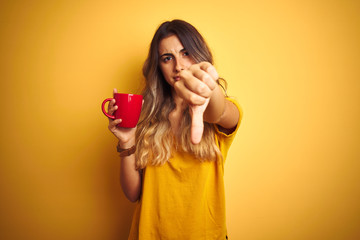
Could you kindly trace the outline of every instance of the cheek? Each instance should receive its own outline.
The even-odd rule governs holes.
[[[160,65],[160,68],[164,76],[165,76],[169,75],[170,69],[171,71],[171,68],[170,64],[165,64],[167,65]]]
[[[169,75],[170,75],[168,66],[160,65],[160,69],[163,76],[168,83],[169,80]]]
[[[197,62],[194,61],[196,60],[194,60],[192,58],[188,59],[189,60],[185,63],[187,63],[186,66],[188,68]]]
[[[160,64],[159,66],[160,70],[161,71],[164,76],[165,74],[165,69],[164,65]]]

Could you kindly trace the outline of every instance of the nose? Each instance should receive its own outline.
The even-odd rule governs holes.
[[[179,72],[183,70],[184,70],[184,64],[182,60],[178,58],[179,59],[176,59],[175,71],[178,72]]]

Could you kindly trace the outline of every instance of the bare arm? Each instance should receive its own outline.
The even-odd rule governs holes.
[[[123,192],[128,199],[133,202],[137,201],[139,199],[141,192],[141,176],[140,171],[136,170],[135,163],[136,158],[134,153],[132,155],[121,158],[120,176],[120,180]],[[115,136],[119,141],[119,147],[123,149],[127,149],[132,147],[135,143],[135,136],[136,128],[120,128],[116,126],[121,122],[121,119],[113,120],[109,118],[109,124],[108,128]],[[116,103],[114,98],[109,104],[109,113],[111,116],[118,107]],[[116,89],[114,89],[114,93],[118,93]]]
[[[140,198],[141,190],[141,176],[140,171],[136,170],[135,163],[135,154],[132,154],[132,155],[124,157],[121,158],[120,176],[120,180],[123,191],[125,195],[131,202],[135,202],[136,201]],[[130,141],[134,143],[128,143],[126,144],[122,143],[119,144],[121,148],[126,149],[131,148],[135,143],[135,141]]]
[[[214,123],[218,124],[223,132],[227,133],[226,129],[230,129],[230,130],[236,126],[238,122],[240,113],[235,105],[226,99],[224,94],[220,87],[216,82],[219,77],[215,68],[209,62],[203,62],[192,65],[188,70],[184,70],[180,73],[181,81],[177,81],[174,86],[175,89],[178,94],[189,103],[190,109],[193,114],[193,126],[196,126],[196,135],[203,134],[199,129],[204,127],[201,125],[202,120],[210,123]]]
[[[204,113],[204,121],[211,123],[216,123],[224,129],[230,129],[235,128],[238,122],[240,114],[238,108],[230,101],[226,99],[220,87],[218,85],[214,90],[209,103]]]

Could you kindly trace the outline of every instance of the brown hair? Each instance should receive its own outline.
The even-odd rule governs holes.
[[[215,129],[213,124],[204,123],[204,131],[202,140],[198,145],[193,145],[190,140],[190,132],[191,118],[188,109],[185,110],[180,127],[183,129],[180,136],[176,140],[172,133],[168,116],[175,106],[171,94],[171,87],[164,78],[159,65],[159,44],[162,39],[172,35],[176,35],[191,57],[198,63],[204,61],[213,64],[213,57],[205,41],[199,32],[190,24],[182,20],[177,19],[172,21],[167,21],[161,24],[155,33],[150,45],[148,56],[143,67],[143,74],[145,78],[145,86],[142,94],[144,98],[144,104],[139,124],[136,133],[137,146],[136,155],[136,165],[138,169],[146,167],[149,162],[154,165],[159,165],[165,163],[171,156],[171,151],[174,145],[180,150],[194,154],[198,158],[202,160],[215,160],[217,157],[221,157],[221,153],[215,143]]]

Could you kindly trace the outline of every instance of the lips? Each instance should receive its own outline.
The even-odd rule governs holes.
[[[175,81],[179,81],[180,80],[180,76],[175,76],[174,79]]]

